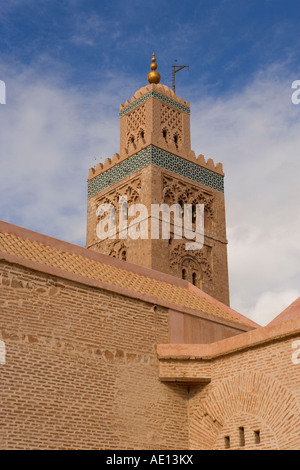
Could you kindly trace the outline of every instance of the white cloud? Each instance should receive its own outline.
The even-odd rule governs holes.
[[[294,300],[300,293],[300,270],[299,266],[300,250],[299,234],[300,230],[300,188],[299,184],[300,168],[299,156],[300,140],[299,128],[300,124],[300,108],[291,103],[291,84],[295,77],[288,74],[279,66],[259,73],[253,83],[229,96],[219,96],[218,100],[204,99],[193,106],[192,129],[193,141],[198,153],[202,153],[218,162],[223,162],[225,174],[225,192],[231,300],[231,307],[261,323],[272,320],[270,308],[274,306],[273,317],[280,313],[273,302],[268,302],[270,292],[274,294],[274,300],[280,298]],[[277,305],[288,306],[279,300]],[[291,291],[295,298],[290,295]]]
[[[299,297],[300,293],[300,289],[288,289],[283,291],[277,292],[263,292],[258,298],[253,306],[246,312],[248,317],[249,317],[254,321],[263,326],[267,325],[274,317],[278,315],[290,305],[295,299]]]
[[[98,89],[91,93],[72,88],[64,88],[49,77],[41,77],[32,69],[13,71],[4,65],[1,69],[7,85],[7,104],[0,107],[0,131],[1,145],[0,152],[1,218],[12,223],[76,243],[85,244],[87,181],[88,169],[95,164],[94,155],[100,161],[112,156],[110,147],[119,140],[117,97],[113,96],[108,101],[106,88]],[[113,152],[120,151],[117,146]],[[121,88],[118,82],[115,86]],[[117,122],[112,126],[113,121]]]

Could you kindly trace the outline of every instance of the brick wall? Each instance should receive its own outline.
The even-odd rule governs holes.
[[[0,448],[5,449],[223,449],[228,446],[232,449],[300,449],[300,366],[292,362],[293,344],[300,336],[297,328],[287,336],[280,324],[271,328],[279,328],[277,336],[265,336],[263,328],[207,345],[183,345],[178,347],[178,352],[192,349],[184,360],[178,356],[175,361],[167,358],[159,364],[156,347],[169,342],[168,309],[143,301],[39,272],[3,261],[0,265],[0,340],[6,343],[6,364],[0,364],[1,373]],[[203,359],[197,356],[197,348],[203,351]]]
[[[189,400],[189,449],[263,449],[300,450],[300,364],[294,363],[292,359],[294,341],[300,338],[300,323],[299,318],[270,327],[262,328],[208,345],[164,345],[158,350],[161,362],[160,367],[160,377],[168,383],[185,380],[190,385]]]
[[[164,449],[188,448],[186,387],[173,384],[160,383],[158,376],[158,362],[155,348],[157,343],[168,341],[168,313],[166,309],[99,289],[36,272],[20,266],[0,262],[0,326],[1,338],[6,344],[6,365],[0,365],[1,370],[0,447],[10,449]]]

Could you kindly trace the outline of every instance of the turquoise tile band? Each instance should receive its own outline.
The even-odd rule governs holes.
[[[186,177],[194,181],[205,185],[220,192],[224,192],[224,177],[221,175],[175,155],[167,152],[157,147],[151,145],[146,148],[117,164],[111,168],[88,181],[88,198],[107,188],[117,182],[143,168],[150,164],[153,164],[182,176]]]
[[[190,114],[190,108],[166,96],[152,90],[135,101],[133,103],[129,104],[121,110],[119,114],[120,116],[121,117],[134,109],[141,104],[148,100],[149,98],[154,97],[176,108],[189,114]]]

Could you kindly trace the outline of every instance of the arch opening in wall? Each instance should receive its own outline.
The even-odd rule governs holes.
[[[192,204],[192,222],[194,223],[196,221],[196,217],[197,209],[196,204]]]
[[[173,137],[174,142],[177,149],[178,149],[179,143],[179,137],[177,133],[175,133]]]
[[[230,449],[241,449],[252,450],[258,448],[262,450],[294,450],[299,449],[300,421],[299,402],[293,393],[278,380],[265,373],[256,370],[234,374],[228,379],[223,381],[210,392],[195,408],[191,416],[190,433],[190,447],[194,449],[209,449],[213,450],[224,449],[226,436],[230,436]],[[283,433],[282,429],[288,428],[293,421],[293,432]],[[242,428],[246,445],[241,446]],[[210,434],[204,433],[208,425],[211,430]],[[270,406],[269,395],[273,398]],[[289,402],[288,408],[282,405]],[[203,437],[200,441],[199,434]],[[211,412],[213,403],[213,415]]]
[[[130,145],[135,145],[135,136],[132,134],[130,134],[128,138],[127,145],[128,148],[129,146]]]
[[[202,273],[201,268],[196,260],[190,256],[186,256],[182,259],[181,264],[181,272],[185,271],[185,279],[192,284],[197,287],[201,287]]]
[[[163,128],[162,131],[162,136],[166,143],[168,143],[168,132],[167,128]]]

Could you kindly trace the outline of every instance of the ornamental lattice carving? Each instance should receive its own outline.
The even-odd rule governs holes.
[[[126,186],[117,190],[112,191],[108,194],[104,195],[97,200],[97,206],[104,204],[112,204],[117,211],[119,203],[119,198],[123,196],[127,196],[127,204],[134,204],[139,202],[141,185],[141,181],[139,177],[138,179],[130,181]]]
[[[173,178],[163,176],[163,198],[164,202],[170,205],[179,203],[180,201],[184,204],[204,204],[205,216],[210,219],[213,219],[214,215],[214,198],[209,194],[195,188],[187,187],[184,184]]]
[[[127,258],[127,248],[124,241],[119,239],[105,239],[98,242],[97,246],[100,252],[115,258],[126,260]]]
[[[104,195],[97,200],[97,207],[103,204],[111,204],[115,209],[115,219],[118,220],[119,204],[119,198],[123,196],[127,196],[127,206],[134,204],[139,202],[141,185],[141,181],[140,178],[136,178],[121,188]],[[106,239],[99,241],[98,246],[101,252],[120,259],[126,260],[127,256],[127,252],[125,244],[120,240],[109,239]],[[101,216],[98,216],[98,221],[105,217],[106,213]]]
[[[182,116],[180,112],[174,109],[164,105],[161,105],[161,125],[162,127],[167,126],[172,132],[177,131],[182,134]]]
[[[206,247],[204,247],[200,250],[196,251],[187,251],[185,247],[185,243],[179,242],[175,247],[170,249],[170,267],[173,273],[181,277],[182,268],[188,265],[189,260],[193,265],[196,265],[198,269],[200,279],[204,279],[208,281],[212,281],[212,273],[210,263],[208,259],[207,252],[205,255]],[[172,242],[175,243],[175,241]]]
[[[130,142],[137,142],[140,135],[144,132],[145,128],[145,106],[140,106],[131,112],[127,119],[127,144],[128,146]]]
[[[121,240],[113,240],[112,243],[109,244],[107,254],[110,256],[125,260],[126,260],[127,249],[123,241]],[[125,253],[125,257],[124,255]]]

